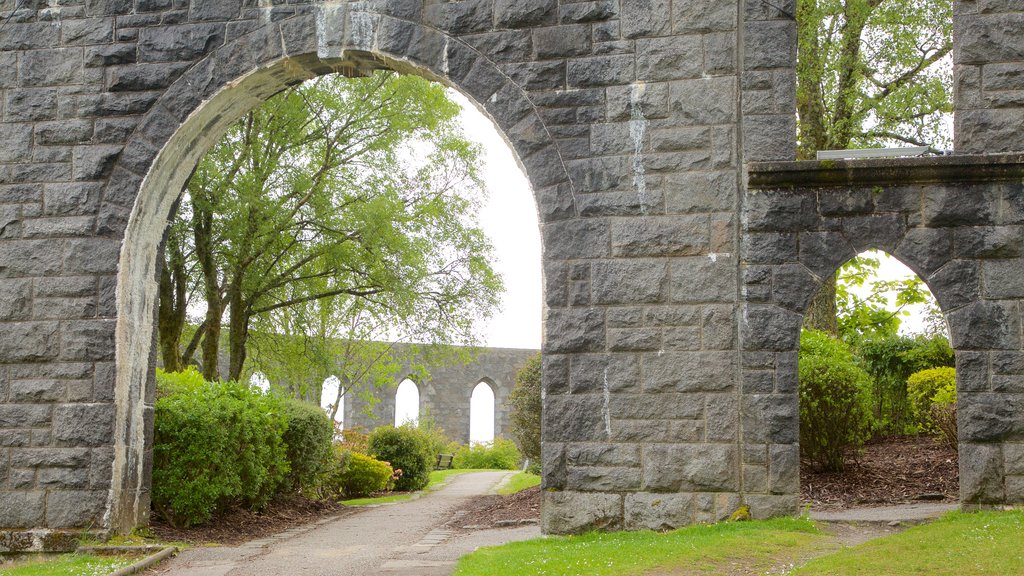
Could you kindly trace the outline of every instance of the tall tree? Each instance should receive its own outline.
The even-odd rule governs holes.
[[[221,326],[226,328],[229,379],[238,379],[244,374],[251,326],[257,321],[268,330],[295,329],[295,316],[276,314],[283,310],[337,297],[387,312],[390,319],[432,318],[442,328],[433,332],[451,342],[471,343],[474,338],[473,323],[495,309],[502,283],[491,267],[492,249],[475,219],[484,191],[477,175],[479,149],[463,137],[457,120],[458,106],[447,98],[444,88],[419,78],[381,72],[365,78],[324,77],[279,94],[232,125],[222,139],[204,156],[190,181],[171,233],[178,245],[188,245],[198,298],[207,305],[200,328],[203,373],[209,379],[220,375]]]
[[[798,159],[811,160],[819,150],[877,147],[904,144],[927,146],[934,152],[950,147],[949,114],[951,110],[952,66],[947,57],[951,52],[952,0],[797,0],[798,51],[797,66]],[[834,277],[826,281],[805,315],[805,326],[836,333],[836,284]]]

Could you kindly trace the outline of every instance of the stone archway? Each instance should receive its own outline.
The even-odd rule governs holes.
[[[787,514],[798,504],[799,470],[797,379],[798,338],[804,311],[824,280],[855,255],[869,249],[884,250],[903,262],[928,285],[946,316],[956,357],[960,448],[961,503],[967,508],[1019,499],[1020,442],[1024,439],[1024,428],[1018,415],[1024,404],[1015,391],[1020,372],[1011,358],[1017,358],[1022,345],[1017,298],[1024,294],[1012,272],[1020,267],[1021,238],[1017,233],[1021,216],[1018,207],[1024,199],[1021,158],[1006,158],[1002,165],[978,170],[977,159],[950,157],[940,159],[875,161],[821,166],[810,162],[752,165],[749,188],[745,196],[743,374],[744,493],[747,502],[761,509]]]
[[[123,530],[145,522],[148,512],[148,493],[154,383],[150,372],[156,291],[156,257],[166,221],[192,169],[205,151],[235,118],[287,86],[326,73],[357,74],[382,67],[422,75],[454,86],[480,104],[516,152],[533,185],[539,205],[551,200],[572,211],[571,188],[559,152],[555,149],[541,119],[520,88],[476,50],[465,43],[427,27],[377,13],[357,11],[344,6],[334,10],[323,9],[276,24],[268,24],[225,44],[194,65],[169,87],[146,116],[113,169],[104,199],[121,199],[132,205],[125,232],[118,277],[117,359],[114,476],[111,505],[112,525]]]

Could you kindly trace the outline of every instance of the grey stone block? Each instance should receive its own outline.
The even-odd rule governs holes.
[[[969,504],[993,504],[1003,502],[1005,497],[1004,472],[1002,452],[999,444],[974,444],[961,442],[959,448],[960,495],[962,503]]]
[[[690,494],[673,494],[637,492],[626,495],[624,503],[625,528],[631,530],[668,530],[689,524],[693,521],[694,496]]]
[[[611,224],[611,245],[612,255],[618,257],[673,256],[688,256],[705,253],[709,244],[709,230],[707,216],[679,216],[677,217],[656,217],[617,219]]]
[[[0,518],[3,518],[4,528],[33,528],[40,527],[43,521],[44,503],[45,492],[41,490],[25,491],[15,491],[10,490],[0,492]]]
[[[667,352],[663,354],[645,354],[643,361],[642,385],[644,392],[721,392],[733,389],[736,383],[735,362],[735,355],[728,352]]]
[[[653,446],[645,450],[643,472],[644,490],[654,492],[725,492],[737,490],[738,482],[738,465],[735,445],[721,444],[695,444],[683,445]]]
[[[106,491],[98,490],[52,490],[47,493],[46,504],[46,525],[51,528],[86,528],[98,525],[102,522],[102,516],[106,507],[107,495]]]
[[[53,418],[53,431],[55,440],[65,445],[74,446],[91,446],[100,447],[112,444],[114,429],[114,408],[112,404],[65,404],[54,407]]]
[[[671,281],[673,301],[683,303],[718,303],[736,301],[736,284],[735,265],[730,258],[712,255],[676,259],[672,260]]]
[[[565,491],[561,492],[542,492],[541,521],[543,531],[550,533],[569,534],[586,532],[593,530],[606,530],[622,528],[623,518],[623,497],[618,494],[595,493]]]
[[[656,303],[665,301],[668,294],[668,265],[665,261],[651,260],[634,260],[624,261],[613,260],[594,263],[593,295],[595,303],[602,304]]]

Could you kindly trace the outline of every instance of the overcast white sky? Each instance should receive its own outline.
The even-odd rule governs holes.
[[[491,121],[480,112],[464,97],[453,89],[449,91],[463,107],[462,122],[468,137],[484,146],[484,180],[489,192],[489,199],[480,216],[483,227],[494,245],[498,261],[495,268],[503,276],[506,288],[502,309],[488,324],[484,330],[486,346],[539,349],[541,344],[542,285],[540,261],[541,253],[539,228],[536,206],[529,183],[517,164],[510,148],[499,134]]]

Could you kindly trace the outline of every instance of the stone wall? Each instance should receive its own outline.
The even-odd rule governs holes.
[[[329,72],[359,73],[383,67],[439,79],[460,89],[495,121],[529,176],[540,215],[545,283],[544,529],[553,533],[602,528],[659,528],[724,517],[745,501],[757,516],[797,512],[793,341],[807,290],[848,247],[890,246],[914,263],[932,283],[954,275],[946,300],[957,297],[958,362],[966,443],[965,500],[978,503],[1021,502],[1019,377],[1008,327],[1020,325],[1016,252],[1022,233],[1012,215],[1019,197],[1004,173],[983,167],[1014,162],[981,156],[970,167],[1001,184],[922,182],[875,197],[849,177],[833,187],[766,180],[747,186],[749,162],[792,160],[794,149],[795,0],[219,0],[63,0],[58,3],[0,0],[0,256],[0,518],[5,548],[58,547],[63,536],[84,529],[125,531],[147,521],[151,449],[157,253],[172,205],[201,154],[237,116],[288,85]],[[1021,4],[1015,0],[957,0],[955,6],[958,151],[968,154],[1023,151],[1019,70],[1024,57]],[[956,238],[972,235],[991,256],[958,256]],[[971,382],[984,366],[984,385]],[[982,278],[972,292],[971,269]]]
[[[491,387],[495,399],[494,420],[494,437],[511,438],[508,397],[515,385],[516,373],[538,350],[495,348],[481,348],[469,362],[427,366],[428,375],[422,379],[413,377],[419,391],[419,410],[421,415],[427,411],[451,439],[464,444],[469,442],[470,428],[470,402],[474,388],[482,381]],[[395,424],[396,386],[412,372],[406,367],[394,374],[392,386],[377,391],[374,396],[378,402],[369,408],[364,400],[354,395],[346,396],[344,404],[344,423],[346,428],[359,427],[369,430],[378,426]]]

